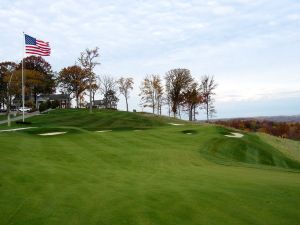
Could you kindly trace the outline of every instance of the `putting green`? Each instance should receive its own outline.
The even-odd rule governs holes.
[[[299,223],[300,217],[298,210],[300,206],[300,156],[296,153],[299,142],[282,140],[289,143],[289,153],[285,154],[284,145],[279,144],[281,140],[245,132],[243,138],[230,138],[223,136],[235,131],[216,126],[187,124],[180,126],[173,126],[168,123],[183,123],[183,122],[160,117],[113,111],[98,111],[90,114],[85,110],[57,110],[46,115],[27,119],[32,122],[29,126],[38,128],[12,132],[0,132],[0,224],[150,224],[189,224],[250,224],[295,225]],[[37,134],[51,132],[68,132],[62,135],[52,136],[41,136]],[[111,132],[94,132],[103,130],[111,130]],[[6,129],[3,125],[0,129]]]

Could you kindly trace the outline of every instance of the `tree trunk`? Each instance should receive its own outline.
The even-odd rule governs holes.
[[[159,101],[158,102],[157,111],[157,115],[161,115],[160,114],[161,105]]]
[[[7,124],[9,128],[11,126],[10,111],[11,100],[9,95],[8,93],[8,97],[7,112]]]
[[[92,112],[92,73],[90,69],[89,83],[90,100],[89,111],[91,114]]]
[[[207,101],[206,106],[206,113],[207,119],[207,123],[209,123],[209,105]]]
[[[152,113],[153,113],[153,115],[155,114],[155,102],[154,102],[154,99],[152,99]],[[154,97],[153,97],[154,98]]]
[[[157,114],[160,115],[161,115],[161,111],[162,101],[160,96],[157,101],[157,108],[158,106],[157,110]]]
[[[189,108],[189,121],[192,121],[193,117],[193,106],[192,104]]]
[[[35,108],[38,109],[37,95],[36,91],[35,93],[34,91],[34,96]]]
[[[128,100],[126,96],[125,95],[126,107],[126,111],[128,112],[129,111],[128,108]]]
[[[180,120],[181,118],[181,116],[180,105],[178,105],[178,113]]]
[[[174,106],[174,102],[172,106],[173,117],[176,118],[176,110],[177,106],[175,104]]]

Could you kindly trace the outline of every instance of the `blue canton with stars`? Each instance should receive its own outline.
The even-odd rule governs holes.
[[[25,44],[28,45],[36,45],[36,39],[26,34],[25,35]]]

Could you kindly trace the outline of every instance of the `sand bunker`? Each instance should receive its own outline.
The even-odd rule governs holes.
[[[239,133],[231,132],[231,135],[225,135],[226,137],[235,138],[241,138],[245,135]]]
[[[187,135],[191,135],[193,133],[186,133]]]
[[[185,124],[180,124],[172,123],[168,123],[171,125],[176,126],[180,126]]]
[[[44,136],[48,136],[59,135],[67,133],[68,132],[51,132],[47,133],[43,133],[38,135]]]
[[[20,128],[10,129],[4,130],[0,130],[0,132],[7,132],[16,131],[30,129],[35,128],[37,127],[27,127],[25,128]]]
[[[97,131],[95,132],[102,133],[107,132],[111,132],[113,130],[100,130],[102,131]]]

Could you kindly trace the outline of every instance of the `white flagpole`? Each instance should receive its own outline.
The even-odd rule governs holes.
[[[23,51],[22,66],[22,117],[23,123],[25,119],[24,116],[24,111],[26,110],[24,110],[25,94],[24,79],[24,62],[23,64],[24,58],[25,46],[25,42],[24,38],[25,40],[24,31],[23,34]]]

